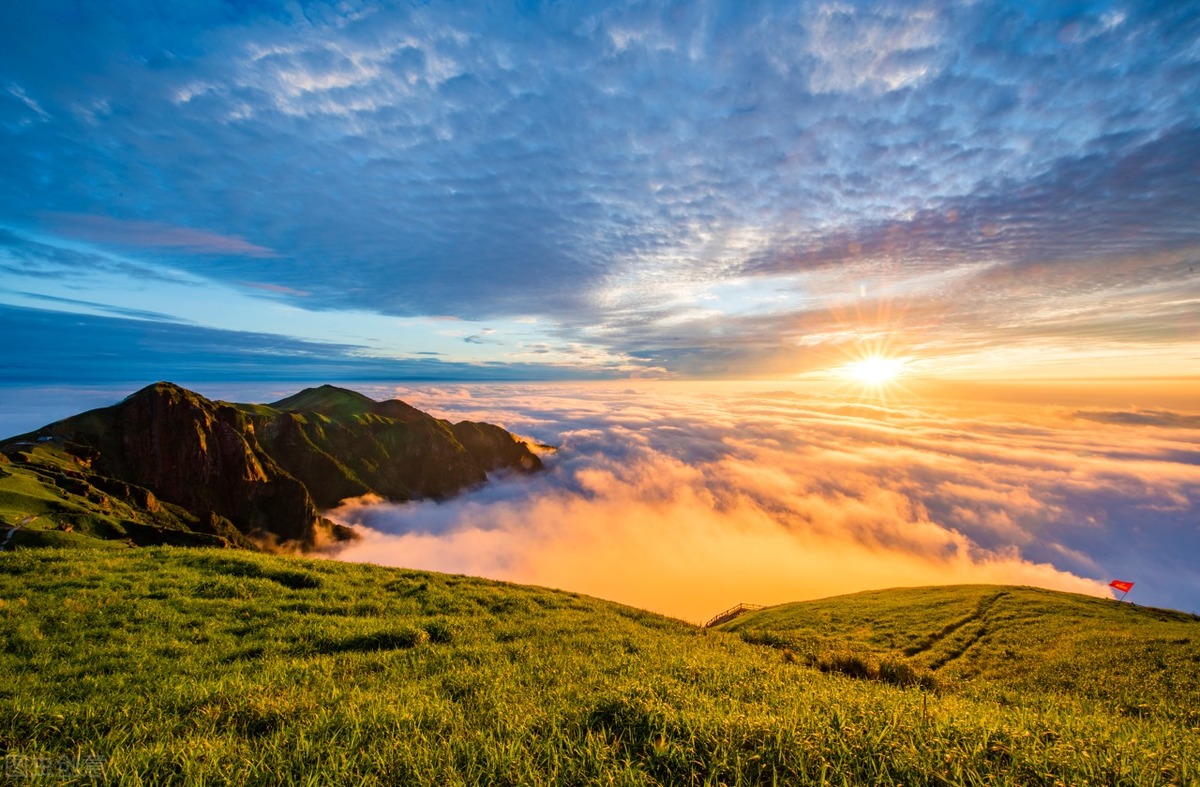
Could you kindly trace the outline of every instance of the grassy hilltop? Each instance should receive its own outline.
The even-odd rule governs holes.
[[[1200,727],[1200,618],[1181,612],[1140,607],[1111,600],[1027,587],[979,585],[872,591],[820,600],[783,605],[747,613],[719,627],[749,641],[771,645],[807,664],[829,671],[919,683],[923,678],[940,688],[1009,704],[1029,703],[1032,698],[1097,700],[1124,717],[1153,715],[1175,719],[1192,728]]]
[[[848,596],[826,630],[789,606],[738,621],[733,633],[711,630],[576,594],[448,575],[213,549],[152,548],[133,550],[21,550],[0,555],[0,742],[10,762],[48,783],[60,780],[47,764],[62,762],[119,783],[558,784],[1196,784],[1200,776],[1200,729],[1185,709],[1200,707],[1193,676],[1200,656],[1200,624],[1189,619],[1062,594],[1034,592],[1043,611],[1087,609],[1093,629],[1152,639],[1162,663],[1141,697],[1089,689],[1090,684],[1027,685],[983,672],[974,679],[1000,687],[992,694],[971,686],[965,665],[972,650],[1013,627],[1000,615],[1019,606],[1024,589],[941,588],[941,603],[928,604],[930,591],[892,591],[922,601],[910,614],[900,600],[885,618],[885,593],[867,617]],[[805,666],[844,646],[878,668],[878,659],[907,659],[914,674],[933,674],[931,688],[858,678]],[[985,609],[988,632],[963,654],[935,669],[929,655],[971,624],[968,620],[912,656],[903,656],[998,592],[1009,593]],[[1076,674],[1111,670],[1067,647]],[[1051,638],[1066,633],[1049,624],[1028,633]],[[764,646],[772,614],[778,630]],[[812,645],[810,630],[829,638]]]

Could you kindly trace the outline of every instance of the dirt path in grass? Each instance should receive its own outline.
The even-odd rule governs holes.
[[[0,544],[0,552],[4,551],[14,534],[24,525],[28,524],[38,517],[34,516],[30,516],[24,518],[10,528],[6,536]]]

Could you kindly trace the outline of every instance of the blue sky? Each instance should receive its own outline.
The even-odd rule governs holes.
[[[676,3],[89,3],[9,3],[0,14],[0,320],[5,329],[3,382],[193,379],[560,379],[566,377],[785,377],[818,373],[880,347],[933,375],[986,376],[1195,375],[1200,364],[1200,3],[716,2]]]

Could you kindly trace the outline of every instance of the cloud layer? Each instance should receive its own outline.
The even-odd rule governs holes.
[[[930,355],[967,355],[1000,342],[1062,358],[1083,343],[1111,356],[1136,357],[1171,337],[1192,360],[1200,248],[1200,51],[1200,10],[1195,3],[1114,3],[799,2],[542,4],[200,3],[153,9],[142,0],[115,0],[94,8],[50,0],[7,10],[0,38],[0,267],[22,272],[21,291],[72,298],[63,288],[95,286],[79,265],[90,259],[113,280],[179,276],[239,287],[310,310],[491,320],[539,317],[543,328],[531,341],[503,329],[487,340],[492,359],[502,361],[550,346],[581,365],[740,376],[818,367],[865,326],[831,325],[831,309],[894,302],[898,329]],[[170,313],[174,295],[157,304],[122,304],[128,308]],[[1062,292],[1073,302],[1057,313],[1048,305]]]
[[[428,356],[403,359],[371,357],[363,346],[301,340],[277,334],[219,329],[174,321],[163,314],[140,312],[74,299],[70,304],[99,314],[66,314],[56,311],[0,305],[0,334],[5,337],[4,363],[0,368],[0,385],[13,386],[70,383],[93,385],[147,383],[165,379],[209,383],[294,381],[313,382],[390,379],[425,380],[507,380],[585,378],[589,370],[564,370],[561,366],[533,363],[455,363]],[[40,300],[66,300],[47,296],[31,296]],[[24,423],[22,428],[32,428],[42,423]],[[0,426],[8,420],[0,415]]]
[[[1200,465],[1190,427],[1156,412],[1156,426],[1120,420],[1108,410],[1084,421],[1077,413],[1036,408],[859,403],[790,392],[713,386],[693,391],[652,384],[626,390],[613,387],[472,387],[472,391],[402,388],[405,400],[451,419],[489,419],[560,449],[548,457],[549,473],[535,480],[502,479],[456,500],[398,505],[351,500],[333,516],[361,527],[364,538],[338,554],[343,559],[419,567],[563,587],[699,620],[739,602],[774,603],[888,586],[975,582],[1029,584],[1102,595],[1112,577],[1137,581],[1140,602],[1193,609],[1200,600],[1200,575],[1189,555],[1200,554],[1200,533],[1195,526],[1200,490]]]

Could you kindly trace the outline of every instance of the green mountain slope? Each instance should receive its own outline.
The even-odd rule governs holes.
[[[541,468],[540,460],[524,444],[497,426],[467,422],[452,425],[397,401],[378,403],[360,394],[330,386],[308,389],[272,405],[245,405],[216,402],[169,383],[158,383],[135,393],[116,405],[83,413],[0,443],[4,464],[0,477],[0,514],[8,526],[25,523],[13,537],[18,544],[67,544],[89,539],[120,539],[136,544],[222,544],[238,546],[283,544],[304,549],[351,536],[350,531],[322,518],[319,513],[346,498],[370,494],[393,500],[446,497],[486,480],[488,472],[501,469],[527,473]]]
[[[331,417],[359,415],[371,412],[377,403],[363,394],[329,385],[324,385],[314,388],[307,389],[268,405],[275,410],[283,410],[317,412]]]
[[[1140,607],[1110,600],[1035,588],[981,585],[883,590],[783,605],[746,613],[717,628],[741,635],[744,639],[785,649],[804,662],[837,671],[871,671],[881,665],[900,665],[905,673],[930,676],[944,688],[1005,701],[1042,693],[1099,700],[1124,716],[1154,713],[1200,727],[1200,618],[1181,612]]]
[[[0,553],[0,741],[12,777],[41,768],[42,783],[97,780],[134,784],[803,784],[1192,785],[1200,776],[1200,729],[1172,714],[1120,715],[1107,701],[1043,694],[1013,702],[952,691],[933,692],[821,673],[769,646],[576,594],[463,577],[226,550],[146,549],[121,551],[27,550]],[[922,636],[941,620],[917,618]]]

